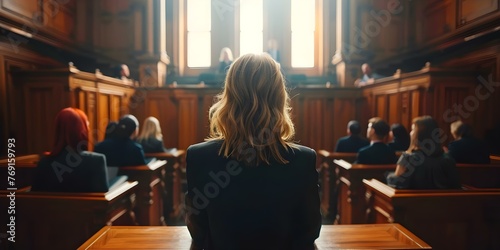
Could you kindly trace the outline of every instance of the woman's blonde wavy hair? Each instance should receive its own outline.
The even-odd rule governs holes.
[[[292,142],[295,134],[294,126],[290,117],[290,108],[289,103],[290,99],[285,87],[285,81],[278,64],[267,54],[247,54],[236,59],[229,69],[225,79],[225,86],[222,93],[218,95],[216,103],[209,110],[210,128],[210,134],[206,140],[223,140],[219,154],[250,165],[257,165],[263,162],[269,165],[272,159],[279,163],[285,164],[289,162],[283,156],[279,148],[288,150],[296,145]]]
[[[158,140],[162,140],[162,134],[160,125],[158,119],[154,117],[150,116],[145,119],[143,124],[141,133],[140,134],[137,139],[139,141],[147,140],[149,138],[155,138]]]

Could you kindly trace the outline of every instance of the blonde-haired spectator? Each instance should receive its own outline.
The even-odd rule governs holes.
[[[163,138],[161,129],[160,124],[157,118],[150,116],[145,119],[142,128],[142,130],[137,139],[136,138],[137,143],[141,144],[143,148],[145,153],[154,153],[165,152],[169,151],[164,147]]]

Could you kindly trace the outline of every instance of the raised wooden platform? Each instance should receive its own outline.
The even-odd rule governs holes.
[[[322,227],[320,236],[316,241],[316,245],[318,250],[335,249],[431,249],[431,247],[399,224],[376,224],[374,225],[328,225]],[[132,249],[190,249],[191,239],[189,232],[186,227],[170,227],[134,226],[136,227],[122,226],[106,226],[83,244],[78,250],[95,249],[119,249],[123,250]]]

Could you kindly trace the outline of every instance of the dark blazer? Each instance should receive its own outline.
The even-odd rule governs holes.
[[[314,249],[314,241],[319,235],[321,224],[320,205],[318,187],[318,174],[315,168],[316,160],[315,151],[302,145],[284,154],[286,159],[291,163],[285,165],[274,163],[270,165],[246,166],[239,162],[218,155],[221,145],[221,141],[210,141],[190,146],[187,151],[186,168],[188,191],[186,197],[187,225],[193,239],[192,249],[236,249],[240,250],[251,249],[298,249],[302,250]],[[255,152],[250,148],[242,148],[243,152],[247,152],[249,157],[255,157]]]
[[[477,139],[469,137],[466,137],[449,143],[448,150],[449,150],[448,154],[455,159],[456,163],[481,164],[490,164],[490,154],[487,144]]]
[[[121,138],[110,138],[103,141],[95,145],[94,151],[106,155],[107,163],[108,166],[126,166],[145,165],[146,163],[144,152],[141,145],[135,142],[128,138],[125,139]]]
[[[359,150],[357,157],[357,159],[355,163],[360,164],[391,164],[396,163],[397,159],[396,154],[395,156],[395,151],[386,144],[381,142],[376,142]]]
[[[80,153],[65,150],[58,155],[53,157],[45,157],[40,160],[36,168],[34,182],[32,186],[32,191],[67,192],[107,192],[109,186],[106,165],[106,159],[104,155],[96,153],[84,151]]]
[[[370,143],[368,140],[358,135],[349,135],[351,136],[346,136],[341,138],[338,140],[334,151],[337,152],[346,152],[357,153],[360,149],[369,145]]]
[[[165,152],[168,150],[164,148],[164,145],[162,140],[159,140],[153,137],[151,137],[144,140],[138,140],[137,143],[138,143],[142,146],[144,153],[158,153]]]
[[[406,151],[409,147],[410,142],[409,141],[405,142],[401,141],[393,141],[389,143],[388,144],[389,148],[390,147],[395,151]]]

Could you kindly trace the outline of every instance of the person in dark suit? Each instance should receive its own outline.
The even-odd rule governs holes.
[[[391,125],[389,136],[392,140],[388,145],[395,151],[406,151],[408,148],[410,144],[410,137],[408,132],[404,126],[400,124],[396,123]]]
[[[459,175],[456,166],[455,161],[444,152],[441,146],[441,142],[436,138],[435,131],[439,130],[437,123],[432,117],[428,116],[417,117],[413,120],[412,129],[410,134],[411,140],[410,146],[407,151],[402,154],[397,163],[395,172],[387,174],[387,185],[400,189],[458,189],[461,187]]]
[[[88,119],[84,112],[78,109],[72,108],[65,108],[58,113],[55,122],[55,135],[54,144],[50,153],[41,159],[36,167],[34,181],[31,191],[70,192],[107,192],[109,187],[105,155],[86,151],[88,144]]]
[[[348,152],[357,153],[360,149],[369,145],[369,141],[366,139],[360,136],[361,129],[360,126],[359,122],[355,120],[353,120],[348,123],[347,128],[347,132],[349,135],[341,138],[338,140],[334,151],[337,152]]]
[[[384,142],[387,138],[390,128],[386,122],[376,116],[375,118],[370,118],[367,131],[367,136],[370,140],[370,145],[360,149],[358,152],[357,159],[355,163],[360,164],[389,164],[396,163],[397,159],[395,151],[391,148]]]
[[[450,126],[452,134],[455,140],[449,143],[448,148],[448,154],[455,159],[456,163],[479,164],[490,164],[490,153],[486,143],[480,140],[473,137],[471,129],[468,125],[459,120],[460,121],[453,122]]]
[[[205,142],[190,146],[187,150],[186,171],[188,190],[186,197],[186,222],[192,238],[192,249],[299,249],[303,250],[314,249],[314,241],[319,236],[321,221],[318,181],[318,174],[315,167],[316,153],[310,148],[293,143],[294,127],[289,112],[289,97],[286,91],[284,78],[280,71],[280,66],[269,55],[265,54],[246,54],[235,60],[227,75],[227,80],[223,91],[218,97],[218,101],[209,109],[210,133]]]
[[[141,132],[136,141],[142,146],[145,153],[152,153],[169,152],[164,146],[163,142],[163,138],[160,125],[158,119],[154,117],[150,116],[151,117],[146,118],[143,124]]]
[[[147,164],[142,146],[134,141],[133,138],[137,137],[139,124],[134,115],[126,115],[121,118],[112,136],[95,145],[94,151],[106,155],[107,165],[116,167],[127,166],[143,165]]]

